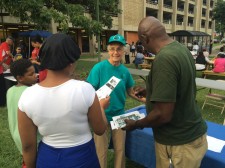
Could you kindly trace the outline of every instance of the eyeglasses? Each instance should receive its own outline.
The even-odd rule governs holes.
[[[117,48],[109,48],[109,51],[113,52],[117,51],[118,52],[122,52],[124,50],[123,47],[119,47]]]

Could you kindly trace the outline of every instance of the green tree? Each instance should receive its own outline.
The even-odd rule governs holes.
[[[64,31],[68,31],[68,24],[71,23],[73,27],[84,28],[89,35],[94,34],[101,32],[102,28],[106,26],[109,30],[112,26],[112,16],[116,15],[122,11],[118,9],[118,0],[100,0],[99,10],[100,16],[100,20],[98,23],[96,20],[96,0],[15,0],[1,0],[0,6],[7,11],[13,16],[19,17],[21,23],[25,22],[35,24],[35,28],[38,29],[47,30],[52,19],[57,23],[59,23],[59,28]]]
[[[216,27],[215,25],[216,31],[221,33],[221,38],[222,38],[225,31],[225,16],[224,18],[225,14],[225,2],[222,0],[218,0],[216,4],[214,9],[213,10],[213,19],[215,19],[216,23]]]

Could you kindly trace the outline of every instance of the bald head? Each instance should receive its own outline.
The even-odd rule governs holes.
[[[6,43],[8,43],[10,45],[14,44],[13,43],[13,38],[10,36],[6,38]]]
[[[151,36],[151,38],[157,37],[157,38],[165,36],[167,36],[167,34],[165,28],[158,19],[154,18],[156,17],[148,16],[150,17],[147,17],[141,20],[141,21],[138,28],[138,32],[140,35],[144,35]]]
[[[158,19],[154,18],[156,17],[149,16],[141,20],[140,24],[139,22],[138,33],[139,38],[143,43],[144,47],[149,49],[150,50],[155,50],[155,47],[162,47],[161,45],[168,42],[165,42],[170,39],[171,40],[167,34],[165,28]]]

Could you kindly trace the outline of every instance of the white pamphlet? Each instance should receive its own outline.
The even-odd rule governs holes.
[[[110,78],[109,81],[96,91],[96,95],[97,94],[99,100],[100,100],[107,97],[107,95],[108,97],[120,81],[120,79],[119,79],[114,76]]]
[[[140,111],[132,111],[134,112],[127,113],[122,115],[116,116],[112,118],[114,120],[110,122],[112,130],[115,129],[117,129],[122,128],[126,126],[126,124],[124,120],[127,119],[131,119],[136,121],[137,120],[141,119],[145,117],[145,114],[141,113],[138,112]]]
[[[208,146],[208,150],[215,151],[213,152],[221,153],[222,150],[225,144],[225,141],[223,140],[218,139],[214,137],[208,136],[207,135]]]

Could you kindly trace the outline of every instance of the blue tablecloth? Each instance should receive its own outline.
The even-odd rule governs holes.
[[[142,130],[127,131],[126,140],[126,157],[127,157],[131,160],[136,162],[148,168],[156,168],[155,163],[156,165],[155,158],[155,153],[154,142],[153,133],[151,128],[145,128]],[[225,146],[220,154],[212,151],[208,150],[205,156],[202,161],[201,168],[225,168]],[[225,126],[210,122],[207,122],[208,128],[207,135],[223,140],[225,140]],[[137,111],[147,114],[146,113],[146,111],[145,106],[139,106],[137,107],[129,110],[126,112]]]

